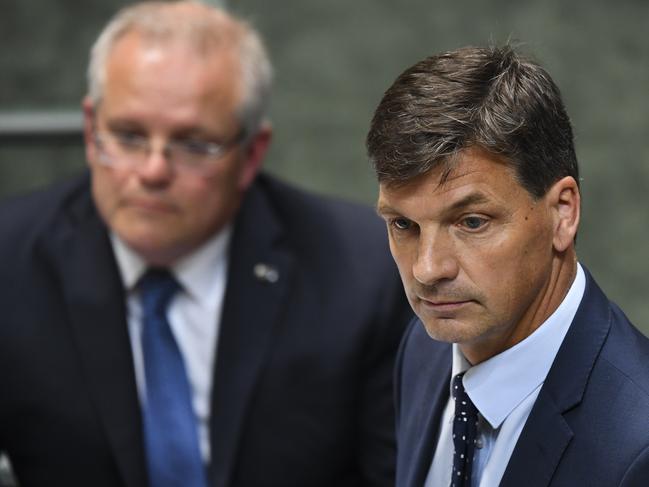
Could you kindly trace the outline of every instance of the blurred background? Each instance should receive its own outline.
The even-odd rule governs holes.
[[[365,154],[364,139],[372,113],[382,94],[402,70],[429,54],[470,44],[486,44],[517,40],[550,71],[563,93],[575,129],[577,150],[581,165],[584,215],[578,242],[579,255],[607,292],[643,331],[649,334],[649,308],[646,297],[649,279],[649,44],[645,36],[649,27],[649,3],[645,0],[619,0],[615,2],[546,0],[542,1],[504,0],[478,1],[390,0],[233,0],[223,3],[252,22],[266,39],[276,70],[272,115],[276,135],[266,169],[311,189],[373,204],[377,187]],[[62,178],[83,168],[79,103],[85,92],[85,72],[88,49],[101,27],[118,8],[130,2],[119,0],[3,0],[0,28],[0,197],[6,198]]]

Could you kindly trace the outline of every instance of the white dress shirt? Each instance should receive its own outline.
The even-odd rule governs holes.
[[[231,227],[227,227],[191,254],[181,259],[170,269],[181,287],[172,300],[168,313],[169,323],[183,358],[192,392],[192,402],[199,426],[198,434],[202,456],[205,462],[209,462],[210,456],[209,429],[211,391],[219,328],[227,275],[227,251],[232,231]],[[133,355],[138,392],[141,404],[146,400],[146,385],[141,342],[142,320],[141,304],[135,286],[147,267],[146,262],[115,235],[111,233],[111,241],[124,286],[127,291],[127,319]]]
[[[585,277],[583,269],[578,263],[576,277],[563,301],[550,317],[528,337],[509,349],[473,367],[465,358],[457,345],[453,345],[452,377],[464,371],[463,384],[467,393],[479,412],[478,434],[472,472],[472,486],[495,487],[499,485],[519,436],[579,306],[585,289]],[[439,438],[431,466],[425,483],[426,487],[450,486],[453,461],[453,446],[452,435],[454,404],[451,394],[442,416]]]

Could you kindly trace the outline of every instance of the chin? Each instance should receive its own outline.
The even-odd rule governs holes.
[[[431,338],[437,341],[449,343],[465,344],[472,343],[479,339],[483,336],[484,330],[477,324],[454,318],[433,318],[427,317],[423,318],[419,316],[427,333]]]
[[[462,325],[453,319],[439,319],[423,318],[419,316],[427,333],[432,339],[443,342],[452,343],[456,343],[462,341],[463,335],[461,332]]]
[[[134,251],[144,259],[147,263],[157,265],[168,265],[178,258],[182,252],[179,245],[169,240],[169,234],[163,231],[149,231],[127,232],[122,233],[118,232],[119,237]]]

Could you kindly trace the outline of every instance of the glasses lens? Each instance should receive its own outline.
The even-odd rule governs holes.
[[[148,143],[147,138],[140,135],[127,132],[116,132],[108,131],[96,134],[97,144],[100,150],[101,160],[104,164],[115,165],[133,166],[141,164],[146,161],[148,150]]]
[[[152,150],[147,137],[139,134],[126,131],[112,131],[96,132],[95,137],[100,156],[100,161],[106,165],[117,166],[129,166],[134,167],[146,164]],[[177,169],[192,172],[200,172],[206,170],[215,165],[223,156],[227,150],[239,142],[238,136],[228,144],[222,144],[200,140],[171,140],[162,149],[166,161],[171,164]]]

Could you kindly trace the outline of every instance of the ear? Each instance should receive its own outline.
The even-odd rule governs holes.
[[[574,178],[570,176],[566,176],[554,184],[547,193],[548,201],[552,208],[554,230],[553,245],[558,252],[563,252],[573,246],[580,219],[580,193],[577,183]]]
[[[87,163],[90,164],[96,159],[96,147],[93,132],[95,113],[95,107],[90,97],[86,96],[82,101],[83,119],[83,130],[85,146],[85,151]]]
[[[271,142],[272,136],[272,129],[269,123],[264,123],[260,129],[244,149],[244,159],[241,172],[239,178],[239,189],[243,191],[247,190],[254,180],[260,169]]]

